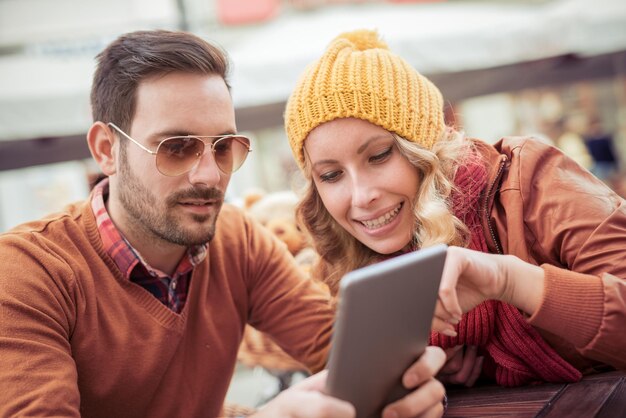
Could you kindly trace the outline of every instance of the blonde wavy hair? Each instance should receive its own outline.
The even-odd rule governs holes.
[[[465,157],[473,154],[473,145],[462,133],[448,127],[430,151],[415,143],[393,134],[398,149],[418,171],[420,176],[420,185],[416,193],[414,212],[415,220],[415,228],[412,241],[412,248],[423,248],[442,243],[450,245],[466,246],[469,239],[469,232],[465,224],[453,214],[451,206],[451,195],[455,188],[453,181],[457,169],[462,163]],[[300,193],[302,197],[296,209],[298,220],[309,232],[313,240],[315,249],[320,256],[319,261],[312,271],[313,277],[327,284],[334,295],[338,290],[339,281],[344,274],[355,269],[377,262],[387,257],[372,250],[356,239],[334,220],[325,207],[314,183],[310,163],[305,156],[303,173],[306,180]]]

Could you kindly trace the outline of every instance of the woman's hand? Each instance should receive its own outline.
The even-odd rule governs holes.
[[[460,321],[462,315],[484,301],[490,299],[499,300],[514,305],[531,316],[540,305],[543,295],[544,271],[539,267],[525,262],[516,257],[509,255],[499,255],[480,252],[464,248],[451,246],[448,250],[443,274],[439,290],[439,296],[433,320],[433,330],[441,332],[447,335],[454,335],[454,325]]]
[[[484,357],[477,355],[478,350],[477,346],[469,345],[469,346],[460,345],[444,350],[447,356],[447,361],[436,378],[445,384],[462,385],[468,387],[472,387],[480,376],[482,369]]]

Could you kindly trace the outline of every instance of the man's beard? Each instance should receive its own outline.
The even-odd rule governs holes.
[[[131,170],[122,145],[120,155],[120,177],[118,183],[120,203],[130,218],[136,221],[137,227],[130,228],[148,231],[154,236],[168,242],[179,245],[186,246],[200,245],[211,241],[215,233],[217,216],[223,202],[223,194],[219,189],[204,187],[194,187],[174,193],[163,200],[159,201]],[[188,199],[203,200],[217,200],[214,212],[206,215],[192,215],[191,219],[197,223],[195,227],[188,228],[182,227],[185,219],[175,216],[174,209],[178,206],[180,201]]]

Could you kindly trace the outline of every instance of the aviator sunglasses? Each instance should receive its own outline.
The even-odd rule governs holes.
[[[109,126],[145,151],[156,156],[156,167],[161,174],[172,177],[181,175],[191,170],[203,156],[206,146],[209,146],[218,168],[225,174],[229,174],[241,167],[251,149],[250,148],[250,139],[241,135],[197,136],[176,136],[163,139],[158,145],[155,151],[150,150],[124,132],[113,123],[108,123]]]

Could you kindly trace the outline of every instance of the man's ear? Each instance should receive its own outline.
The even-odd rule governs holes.
[[[115,174],[116,170],[116,160],[117,154],[114,149],[119,146],[119,141],[117,137],[109,127],[102,122],[95,122],[88,131],[87,136],[87,140],[90,151],[94,159],[99,166],[103,174],[109,176]]]

